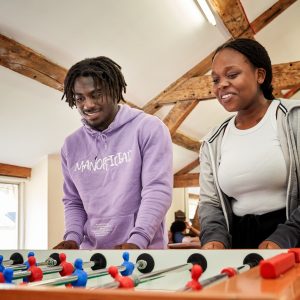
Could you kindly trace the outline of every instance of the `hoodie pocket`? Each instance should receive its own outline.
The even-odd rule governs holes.
[[[113,248],[117,245],[127,242],[130,233],[134,227],[135,219],[135,214],[131,214],[123,216],[117,216],[106,218],[101,218],[94,220],[86,222],[84,230],[85,237],[81,247],[84,248],[106,249]]]

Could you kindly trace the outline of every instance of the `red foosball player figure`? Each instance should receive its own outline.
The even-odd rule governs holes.
[[[134,288],[135,286],[133,279],[127,276],[122,276],[120,275],[117,267],[113,266],[110,266],[108,270],[109,273],[114,279],[118,284],[118,287],[121,288]]]
[[[203,272],[202,267],[199,265],[195,264],[192,268],[191,273],[192,280],[190,281],[186,284],[186,288],[188,288],[194,290],[201,290],[202,288],[201,283],[200,285],[199,279],[201,275]]]
[[[67,276],[71,275],[74,271],[74,266],[70,263],[66,261],[66,257],[65,253],[60,253],[59,255],[60,263],[61,261],[60,266],[62,267],[62,271],[59,272],[61,276]],[[71,284],[66,284],[67,287],[71,287],[73,285]]]
[[[28,278],[29,282],[33,282],[42,280],[43,276],[43,272],[42,272],[41,268],[37,267],[36,264],[36,260],[34,256],[30,256],[28,259],[29,266],[28,271],[31,273],[29,277]]]

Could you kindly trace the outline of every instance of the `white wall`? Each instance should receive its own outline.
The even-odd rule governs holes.
[[[64,230],[64,209],[62,201],[63,193],[63,177],[61,169],[61,164],[60,155],[49,155],[48,158],[48,249],[52,248],[61,241],[63,240]]]
[[[28,181],[25,186],[24,216],[24,223],[25,227],[24,234],[24,249],[48,249],[48,224],[47,220],[48,198],[48,183],[47,179],[48,175],[48,160],[46,156],[37,164],[32,168],[31,178]]]
[[[25,185],[24,222],[24,249],[50,249],[63,239],[64,227],[64,210],[61,199],[63,194],[62,190],[63,178],[61,170],[60,159],[59,155],[50,155],[45,157],[37,164],[33,167],[31,177]]]
[[[166,218],[166,225],[168,229],[170,228],[171,224],[174,220],[174,215],[175,211],[180,210],[185,211],[185,189],[183,188],[174,188],[173,191],[173,195],[172,204],[170,208],[167,213]]]

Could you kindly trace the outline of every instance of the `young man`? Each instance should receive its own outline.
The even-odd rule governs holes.
[[[125,105],[118,104],[123,98],[122,91],[126,92],[126,84],[119,65],[107,57],[97,57],[80,61],[70,68],[65,80],[65,89],[63,97],[71,108],[76,107],[82,118],[83,126],[68,137],[66,139],[61,151],[64,180],[65,231],[64,240],[54,248],[59,249],[98,249],[113,248],[126,249],[165,248],[167,244],[167,235],[164,222],[164,217],[171,203],[172,185],[172,145],[169,132],[166,126],[156,117]]]

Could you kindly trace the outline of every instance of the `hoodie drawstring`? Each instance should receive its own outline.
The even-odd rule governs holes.
[[[96,151],[95,160],[97,160],[99,152],[100,152],[101,146],[102,145],[104,144],[104,148],[106,151],[107,147],[107,135],[104,134],[100,132],[97,132],[92,134],[92,136],[95,138],[96,142]]]

